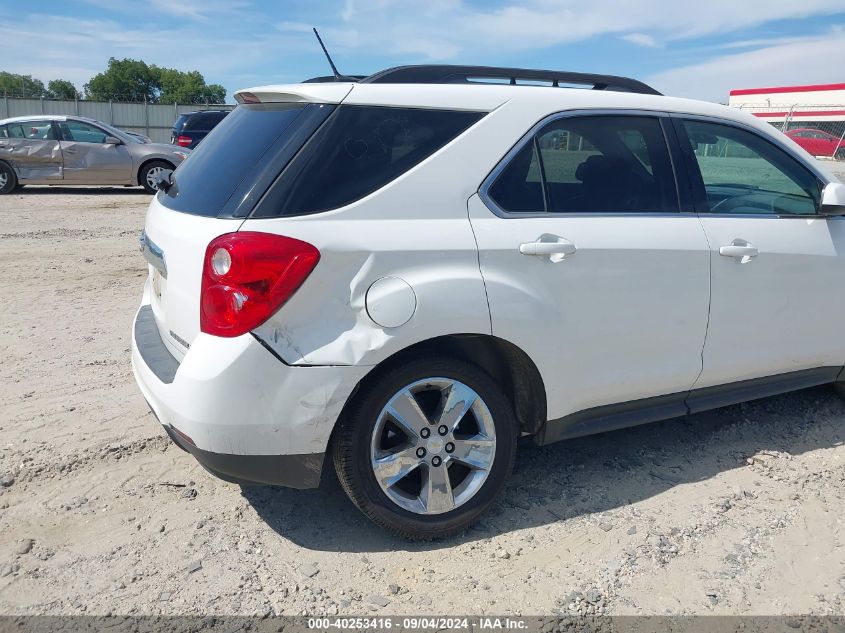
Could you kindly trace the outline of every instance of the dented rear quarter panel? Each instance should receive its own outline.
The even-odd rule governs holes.
[[[313,243],[321,252],[321,260],[300,289],[274,316],[254,332],[286,362],[293,365],[375,365],[413,344],[448,334],[492,334],[486,293],[479,266],[477,245],[468,216],[467,203],[482,181],[529,124],[524,111],[510,111],[504,103],[437,152],[389,184],[366,197],[340,209],[312,215],[270,219],[247,219],[239,230],[272,232]],[[372,284],[383,277],[398,277],[410,285],[416,297],[416,309],[409,322],[397,327],[382,327],[369,318],[365,295]]]

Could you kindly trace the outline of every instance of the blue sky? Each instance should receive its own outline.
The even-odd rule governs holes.
[[[329,71],[309,27],[317,26],[342,73],[365,74],[394,65],[413,63],[459,63],[559,69],[629,75],[649,82],[664,93],[725,102],[730,88],[797,84],[845,82],[845,1],[837,0],[517,0],[479,2],[475,0],[284,0],[81,0],[66,2],[0,0],[0,70],[32,75],[40,79],[67,78],[80,88],[91,76],[104,69],[109,56],[135,58],[162,66],[202,72],[207,82],[224,84],[230,102],[234,90],[260,84],[293,82]]]

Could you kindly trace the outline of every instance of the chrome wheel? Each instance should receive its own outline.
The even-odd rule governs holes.
[[[150,189],[158,189],[157,184],[160,177],[166,174],[170,174],[174,170],[161,166],[154,166],[146,172],[146,182]]]
[[[463,505],[477,493],[490,473],[496,451],[495,427],[489,408],[473,389],[454,379],[434,377],[412,383],[393,395],[378,416],[371,438],[371,467],[379,486],[392,502],[404,509],[417,514],[432,515],[446,513]]]
[[[8,174],[5,170],[6,169],[0,169],[0,189],[3,189],[7,184],[9,179]]]

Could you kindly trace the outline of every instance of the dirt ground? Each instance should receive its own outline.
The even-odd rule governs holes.
[[[29,189],[0,199],[0,268],[3,272],[0,320],[0,614],[524,614],[844,614],[845,609],[845,534],[842,511],[845,492],[845,405],[829,388],[819,388],[671,421],[542,448],[522,447],[513,479],[491,513],[464,535],[436,543],[410,544],[377,530],[348,502],[330,475],[319,490],[243,489],[210,477],[191,457],[170,444],[135,387],[129,363],[130,328],[146,272],[136,245],[149,196],[129,189]]]

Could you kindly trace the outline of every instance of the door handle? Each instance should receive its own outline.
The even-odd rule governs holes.
[[[567,255],[573,255],[577,250],[576,245],[562,237],[548,234],[543,234],[537,241],[524,243],[520,244],[519,251],[522,254],[532,256],[548,257],[552,263],[558,263],[564,261]]]
[[[61,150],[65,153],[72,154],[76,153],[76,150],[70,149],[65,148],[65,149]]]
[[[577,247],[572,242],[529,242],[519,245],[519,251],[521,254],[533,256],[569,255],[573,254],[577,251]]]
[[[750,244],[741,244],[736,243],[720,247],[719,252],[721,256],[745,259],[746,258],[756,257],[759,253],[758,248]]]

